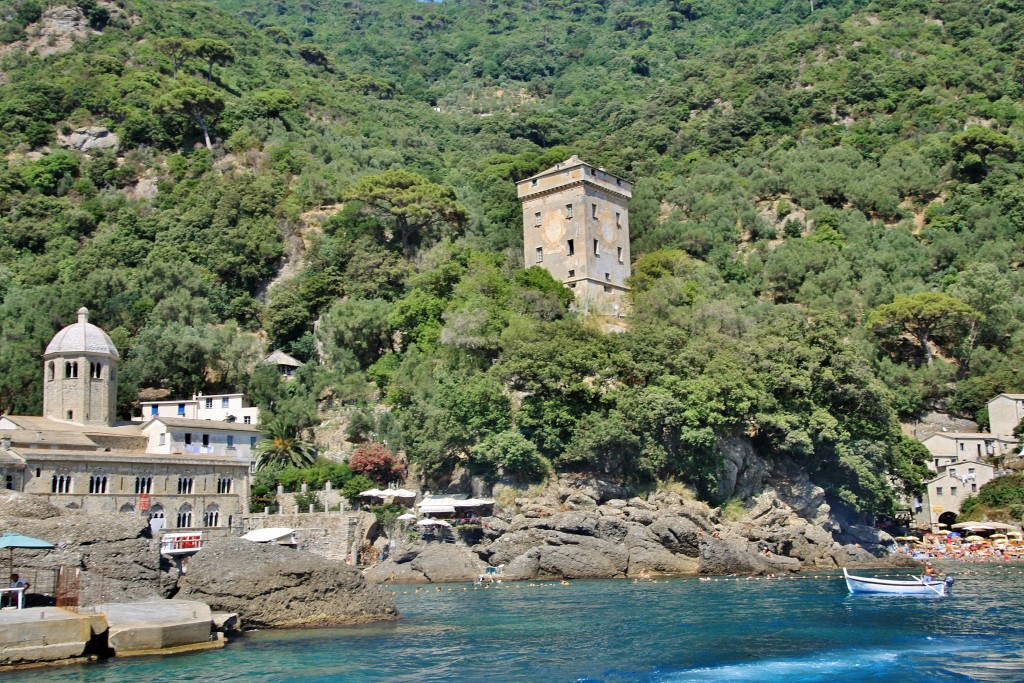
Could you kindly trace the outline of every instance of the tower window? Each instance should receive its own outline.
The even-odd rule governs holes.
[[[596,203],[592,203],[592,218],[596,219],[598,216],[598,208]]]
[[[621,214],[618,212],[615,213],[615,218],[616,226],[620,228],[622,227],[621,224]]]
[[[567,241],[567,249],[569,257],[574,255],[574,240],[571,239]]]
[[[66,413],[66,419],[71,422],[74,418],[74,414],[73,410],[68,410]]]
[[[48,369],[48,380],[53,381],[55,377],[55,366],[53,362],[49,362],[47,367]]]
[[[575,272],[573,269],[569,269],[571,270],[568,270],[568,277],[573,277],[575,276]]]
[[[531,184],[531,186],[537,186],[538,182],[538,180],[536,179],[532,179]]]
[[[598,239],[594,239],[593,242],[593,247],[594,255],[597,257],[601,256],[600,255],[600,244]]]
[[[65,365],[65,378],[74,379],[78,377],[78,362],[66,362]]]
[[[101,363],[91,363],[90,366],[91,374],[91,378],[96,379],[102,379],[102,369],[103,367]]]
[[[606,281],[610,281],[610,273],[605,272],[604,275]]]
[[[570,218],[569,219],[573,218],[573,205],[571,204],[567,204],[565,208],[566,208],[566,218]]]
[[[537,247],[536,250],[536,262],[538,263],[542,263],[543,261],[543,248],[541,247]]]
[[[606,285],[602,288],[605,293],[609,293],[613,290],[612,289],[610,286]]]
[[[623,251],[622,247],[618,247],[617,250],[617,255],[618,261],[619,263],[623,263]]]
[[[542,216],[541,212],[535,212],[534,221],[534,225],[539,228],[542,224]]]

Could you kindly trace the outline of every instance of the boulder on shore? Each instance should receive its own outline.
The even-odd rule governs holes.
[[[121,601],[138,601],[163,597],[159,588],[160,556],[145,519],[135,516],[115,513],[89,514],[57,507],[36,496],[4,490],[0,497],[0,527],[50,542],[55,546],[52,550],[14,550],[15,570],[31,577],[35,571],[51,572],[62,565],[79,570],[79,599],[83,606],[111,600],[114,596]],[[37,585],[43,588],[42,578]]]
[[[396,610],[392,597],[378,587],[369,585],[361,573],[353,567],[309,553],[273,544],[259,544],[239,539],[210,539],[188,563],[186,574],[179,582],[181,587],[175,598],[203,601],[215,611],[237,612],[244,628],[309,627],[342,625],[392,619],[396,617]]]
[[[394,553],[386,560],[367,569],[365,573],[367,580],[374,583],[433,583],[466,582],[474,581],[483,572],[486,565],[465,547],[453,544],[439,543],[417,542]]]

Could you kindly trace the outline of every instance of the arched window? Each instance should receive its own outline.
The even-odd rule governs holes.
[[[135,512],[134,505],[130,503],[126,503],[120,507],[119,512],[122,513],[128,513],[130,514]]]
[[[102,379],[102,364],[97,362],[98,363],[90,363],[90,377],[93,379]]]
[[[188,504],[184,504],[179,510],[177,514],[177,528],[188,528],[192,527],[192,507]]]
[[[194,487],[193,477],[179,477],[177,491],[179,495],[189,495],[193,493]]]
[[[65,362],[65,378],[74,379],[78,377],[78,362]]]
[[[219,506],[212,504],[206,507],[203,517],[203,527],[214,527],[219,526]]]
[[[72,475],[56,474],[52,476],[51,485],[51,492],[64,494],[72,492]]]
[[[152,476],[141,476],[136,478],[135,483],[135,494],[148,494],[152,493]]]
[[[47,365],[47,377],[48,381],[53,381],[55,378],[55,365],[53,361],[50,361]]]
[[[108,481],[106,475],[94,475],[90,477],[89,486],[89,494],[104,494],[108,493]]]
[[[149,519],[164,519],[166,514],[162,505],[157,504],[150,508],[149,515]]]

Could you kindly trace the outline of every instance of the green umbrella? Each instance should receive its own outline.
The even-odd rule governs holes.
[[[54,547],[51,543],[14,532],[6,532],[0,536],[0,549],[4,548],[8,548],[10,552],[10,573],[13,573],[13,552],[15,548],[28,549],[51,549]]]

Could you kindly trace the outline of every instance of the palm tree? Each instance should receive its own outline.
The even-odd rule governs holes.
[[[261,470],[273,465],[304,467],[312,465],[316,460],[317,454],[314,446],[299,439],[295,428],[275,419],[266,425],[263,431],[265,438],[259,441],[254,448],[254,454],[256,458],[256,469]]]

